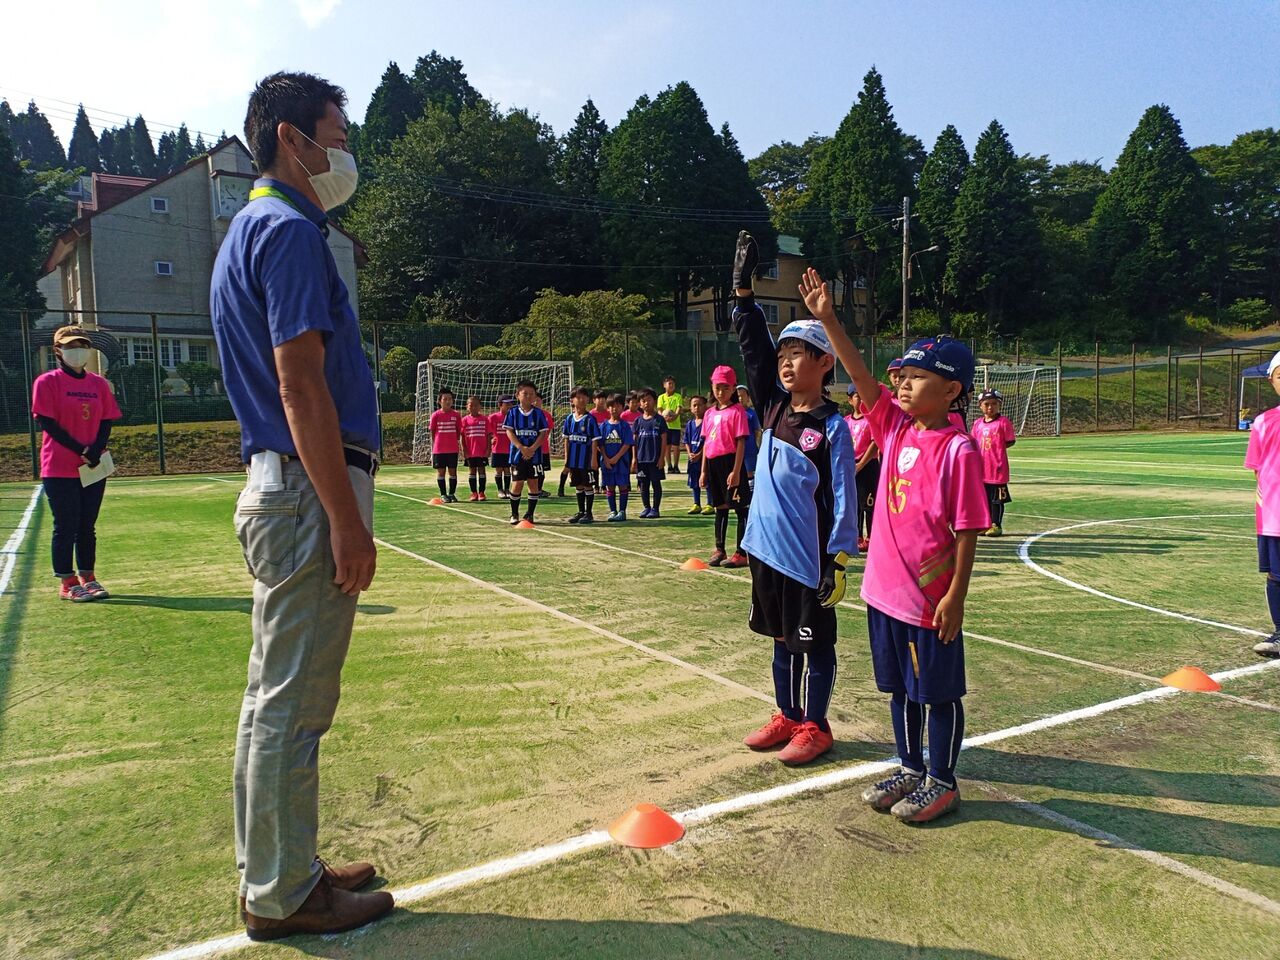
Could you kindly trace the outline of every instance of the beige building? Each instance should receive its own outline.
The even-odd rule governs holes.
[[[256,175],[251,156],[239,139],[232,136],[172,174],[155,180],[98,173],[82,179],[76,220],[57,238],[45,262],[41,287],[51,311],[36,323],[37,330],[77,321],[109,331],[123,344],[122,364],[157,360],[171,376],[180,362],[218,363],[209,315],[209,289],[214,260],[232,218],[246,203]],[[358,317],[356,268],[365,258],[363,247],[350,235],[331,223],[328,241]],[[158,344],[152,341],[150,315],[157,314]],[[52,365],[51,350],[45,349],[42,363]]]

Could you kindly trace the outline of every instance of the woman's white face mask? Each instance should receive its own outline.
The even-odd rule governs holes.
[[[61,352],[61,356],[64,363],[68,366],[76,370],[81,370],[86,366],[90,358],[92,352],[92,348],[64,348]]]

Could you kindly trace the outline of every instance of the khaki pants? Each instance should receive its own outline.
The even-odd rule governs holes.
[[[240,493],[234,522],[254,583],[252,619],[253,641],[238,729],[234,767],[235,843],[241,893],[254,916],[281,919],[295,913],[322,875],[317,858],[319,741],[331,724],[339,699],[340,676],[350,640],[358,598],[343,594],[333,582],[335,571],[328,518],[299,460],[284,463],[284,491]],[[373,480],[367,473],[347,468],[364,522],[372,531]]]

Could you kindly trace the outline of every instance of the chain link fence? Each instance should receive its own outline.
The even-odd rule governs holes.
[[[210,319],[207,315],[119,312],[34,314],[0,310],[0,481],[38,477],[39,430],[30,413],[33,378],[53,367],[52,332],[64,323],[81,323],[93,332],[99,351],[91,368],[110,378],[125,418],[113,431],[112,450],[121,474],[220,473],[240,470],[238,426],[222,386]],[[685,395],[706,390],[712,369],[725,363],[744,375],[736,338],[731,334],[664,329],[596,330],[515,326],[365,322],[362,327],[372,377],[379,385],[384,459],[390,463],[408,462],[412,445],[416,363],[429,358],[572,360],[581,383],[623,392],[646,385],[660,390],[663,376],[672,375]],[[1169,346],[1106,343],[1070,344],[1015,339],[969,344],[981,363],[1060,367],[1062,432],[1150,429],[1233,429],[1280,401],[1264,378],[1241,379],[1245,369],[1270,359],[1275,345],[1182,352]],[[856,340],[867,363],[880,375],[904,347],[900,336],[880,336]]]

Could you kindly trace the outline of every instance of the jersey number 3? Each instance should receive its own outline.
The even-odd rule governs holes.
[[[889,487],[889,497],[888,506],[891,513],[900,514],[904,511],[907,499],[908,489],[912,483],[909,479],[897,477],[890,480]]]

